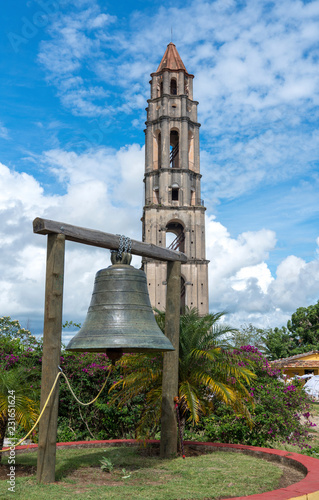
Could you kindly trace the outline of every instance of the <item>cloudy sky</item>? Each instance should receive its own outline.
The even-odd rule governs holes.
[[[250,323],[265,327],[283,325],[297,307],[313,304],[319,299],[318,157],[319,71],[319,1],[282,0],[278,2],[217,0],[132,1],[72,0],[17,0],[2,4],[1,20],[0,206],[0,249],[1,315],[10,315],[37,334],[41,332],[43,321],[46,237],[32,234],[32,220],[37,216],[141,239],[141,221],[143,202],[144,132],[150,73],[155,71],[172,36],[188,72],[194,74],[194,98],[199,101],[199,120],[201,124],[201,151],[202,193],[207,209],[206,233],[209,270],[211,311],[228,310],[227,320],[234,326]],[[96,271],[109,265],[109,252],[67,242],[64,300],[64,320],[82,321],[88,307]]]

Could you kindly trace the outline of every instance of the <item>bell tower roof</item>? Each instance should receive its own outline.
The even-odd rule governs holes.
[[[175,45],[171,42],[172,43],[169,43],[162,59],[157,69],[156,73],[158,73],[164,70],[182,70],[186,72],[187,73],[186,67],[185,66],[177,50]]]

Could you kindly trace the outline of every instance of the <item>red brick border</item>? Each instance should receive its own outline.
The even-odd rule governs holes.
[[[185,445],[211,448],[215,448],[215,451],[229,451],[245,453],[249,454],[270,460],[281,462],[285,464],[294,466],[306,472],[306,477],[300,481],[285,488],[279,489],[264,493],[247,496],[243,496],[230,499],[231,500],[294,500],[319,500],[319,459],[296,453],[273,449],[241,445],[217,443],[185,441]],[[128,445],[134,445],[138,441],[132,440],[83,441],[64,443],[57,443],[57,447],[84,447],[103,447],[117,444]],[[16,447],[16,451],[21,452],[37,449],[36,443],[28,446],[20,446]],[[160,443],[156,440],[149,440],[148,443]]]

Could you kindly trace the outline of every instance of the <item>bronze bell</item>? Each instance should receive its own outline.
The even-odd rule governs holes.
[[[112,254],[112,265],[97,272],[90,306],[86,318],[82,327],[69,343],[66,349],[72,351],[106,352],[109,358],[115,361],[125,352],[173,351],[174,349],[170,341],[162,332],[156,322],[150,302],[147,287],[147,282],[145,273],[126,263],[131,261],[131,255],[123,252],[120,264],[115,262],[119,259]]]

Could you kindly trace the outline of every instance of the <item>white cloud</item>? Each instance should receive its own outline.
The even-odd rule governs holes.
[[[318,158],[318,138],[308,122],[318,120],[319,80],[317,37],[318,19],[317,2],[303,3],[296,0],[288,0],[271,4],[251,0],[239,5],[234,1],[208,3],[202,0],[187,2],[181,7],[161,7],[153,9],[151,15],[137,10],[127,19],[126,30],[114,22],[115,18],[102,12],[96,2],[80,4],[72,16],[61,13],[48,28],[50,39],[42,42],[39,57],[51,82],[56,86],[62,103],[76,115],[92,117],[102,117],[106,120],[120,119],[135,112],[132,123],[141,125],[145,118],[144,106],[149,95],[149,74],[156,69],[170,34],[163,29],[168,18],[174,18],[177,47],[188,70],[195,75],[194,98],[200,101],[199,119],[202,124],[201,135],[202,153],[202,169],[208,191],[214,190],[214,199],[234,198],[265,184],[271,185],[312,171],[314,163]],[[78,76],[85,63],[87,73],[95,83]]]
[[[45,208],[50,205],[54,205],[56,201],[55,197],[45,197],[44,194],[43,189],[33,176],[26,173],[20,173],[12,171],[7,167],[0,163],[0,182],[3,187],[0,191],[0,211],[9,213],[13,209],[20,209],[22,206],[24,215],[28,215],[33,212],[34,207],[41,205]],[[6,222],[14,224],[14,219],[11,215]]]
[[[9,134],[8,129],[4,126],[2,122],[0,120],[0,138],[5,139],[9,139]]]
[[[70,14],[64,14],[60,10],[47,29],[52,39],[41,41],[38,59],[46,71],[49,81],[57,87],[62,103],[76,115],[83,116],[102,116],[109,113],[101,101],[107,96],[107,92],[100,86],[92,86],[89,78],[85,80],[77,74],[85,66],[89,72],[92,59],[102,59],[103,55],[100,50],[100,44],[99,37],[103,30],[115,21],[115,17],[101,13],[99,8],[95,2],[91,2],[89,9],[85,5],[77,4],[77,11]]]
[[[43,314],[46,237],[32,234],[31,221],[37,216],[101,230],[115,234],[119,233],[141,240],[141,225],[140,221],[142,201],[143,150],[136,144],[118,151],[103,148],[80,155],[59,150],[47,151],[41,158],[44,165],[51,169],[65,188],[65,194],[51,196],[46,194],[41,186],[32,176],[12,171],[0,164],[1,182],[5,189],[1,190],[0,207],[1,215],[0,242],[2,257],[0,264],[0,284],[2,291],[2,310],[8,315],[31,319],[31,327]],[[272,276],[267,264],[270,254],[276,248],[276,235],[272,230],[247,231],[233,238],[224,226],[210,216],[206,223],[207,257],[210,261],[209,270],[211,311],[226,310],[230,313],[226,320],[236,326],[250,322],[263,326],[281,326],[297,307],[314,302],[319,292],[319,260],[316,258],[308,263],[295,256],[286,257],[278,266],[276,276]],[[67,242],[64,305],[65,319],[83,320],[89,304],[96,270],[109,266],[109,252]],[[135,265],[139,265],[139,260],[135,260]]]
[[[214,312],[224,310],[228,311],[227,321],[238,327],[242,324],[250,322],[262,327],[277,326],[284,324],[297,307],[306,306],[317,301],[319,293],[319,259],[315,259],[307,263],[302,259],[295,256],[290,256],[284,259],[277,267],[276,277],[272,276],[267,264],[269,253],[275,249],[276,237],[273,231],[263,229],[259,231],[242,233],[236,238],[232,238],[227,229],[210,216],[206,223],[207,245],[207,257],[210,261],[209,268],[210,298],[211,308]]]
[[[132,145],[117,151],[100,148],[97,152],[89,151],[82,155],[56,150],[46,152],[41,159],[44,165],[52,170],[65,187],[65,194],[51,196],[46,194],[37,180],[30,175],[12,171],[4,165],[0,164],[0,182],[3,187],[0,193],[0,244],[2,257],[0,264],[0,284],[2,292],[1,304],[3,313],[17,317],[29,318],[33,321],[42,317],[43,312],[46,238],[32,233],[32,220],[36,217],[41,217],[108,232],[115,234],[120,233],[135,239],[141,239],[140,211],[143,188],[143,180],[144,150],[136,145]],[[99,269],[110,265],[109,252],[67,242],[64,313],[70,320],[85,314],[93,284],[94,276]],[[134,258],[135,265],[140,265],[140,258]]]
[[[236,274],[230,278],[232,288],[238,291],[246,289],[247,285],[247,280],[252,279],[256,279],[258,285],[263,293],[267,293],[268,288],[270,284],[274,279],[271,275],[271,273],[265,262],[252,266],[242,267]]]
[[[282,261],[277,268],[277,275],[276,279],[269,288],[269,292],[272,296],[275,303],[283,310],[287,311],[302,306],[308,305],[310,300],[317,303],[319,292],[319,258],[307,263],[302,259],[292,255]]]
[[[237,239],[231,238],[226,228],[216,221],[214,217],[208,217],[206,224],[206,239],[207,255],[211,262],[211,269],[214,273],[214,277],[212,281],[216,281],[221,277],[228,277],[233,276],[244,267],[256,265],[268,259],[270,251],[274,249],[276,242],[275,232],[265,229],[255,232],[245,232],[239,235]]]

